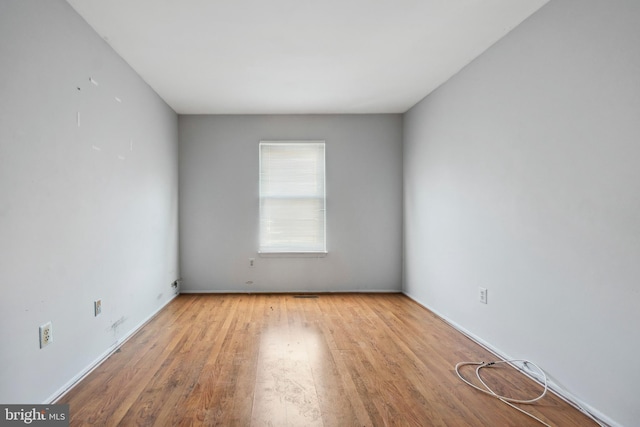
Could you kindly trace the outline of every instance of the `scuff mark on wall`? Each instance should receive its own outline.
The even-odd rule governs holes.
[[[112,323],[111,327],[110,327],[114,334],[114,335],[118,333],[118,328],[126,322],[127,318],[123,316],[122,317],[113,323]]]

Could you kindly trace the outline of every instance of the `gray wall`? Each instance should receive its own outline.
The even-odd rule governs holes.
[[[405,292],[507,356],[531,359],[547,371],[558,385],[619,423],[636,426],[640,417],[637,392],[640,378],[636,357],[640,350],[638,327],[640,321],[640,77],[640,1],[554,0],[406,114],[404,132]],[[488,305],[478,303],[479,286],[488,287]]]
[[[0,4],[0,260],[1,283],[0,314],[0,403],[36,403],[47,402],[128,334],[172,298],[170,283],[178,277],[177,250],[177,116],[63,0],[3,0]],[[44,349],[39,349],[38,326],[48,321],[52,321],[54,342]],[[102,298],[103,312],[99,317],[93,317],[93,300]],[[76,123],[80,111],[80,128]]]
[[[402,117],[398,115],[297,115],[289,116],[179,116],[180,156],[180,249],[184,291],[251,291],[397,291],[401,290],[402,213]],[[326,140],[327,200],[327,241],[329,254],[323,258],[261,257],[257,255],[258,240],[258,144],[261,139],[270,140],[309,139]],[[256,258],[255,267],[249,267],[248,258]]]

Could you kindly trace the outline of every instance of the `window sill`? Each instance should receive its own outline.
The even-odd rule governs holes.
[[[322,258],[327,256],[329,252],[258,252],[259,257],[272,258]]]

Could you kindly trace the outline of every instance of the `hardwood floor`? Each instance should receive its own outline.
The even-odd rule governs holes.
[[[70,404],[71,425],[252,426],[540,426],[537,422],[502,403],[467,386],[455,375],[454,366],[459,361],[495,360],[494,356],[458,332],[427,310],[400,294],[319,294],[317,298],[299,298],[286,294],[180,295],[105,362],[57,402]],[[521,406],[553,426],[590,426],[596,424],[556,396],[549,394],[536,404]],[[484,369],[497,389],[507,387],[530,396],[538,394],[541,387],[507,367]]]

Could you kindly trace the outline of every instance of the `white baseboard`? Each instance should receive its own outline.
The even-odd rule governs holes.
[[[42,403],[44,404],[51,404],[55,403],[69,391],[78,383],[98,367],[105,361],[119,348],[129,339],[151,320],[174,299],[179,295],[175,294],[166,303],[161,306],[131,330],[124,336],[120,338],[96,359],[85,368],[72,378],[64,385]]]
[[[180,293],[183,294],[299,294],[308,294],[312,293],[319,294],[329,294],[352,293],[402,293],[402,291],[398,289],[386,290],[365,290],[361,289],[353,290],[348,289],[334,290],[307,290],[309,289],[301,290],[261,290],[257,291],[239,290],[187,290],[181,289]]]
[[[553,379],[548,377],[547,379],[548,389],[562,399],[579,410],[594,418],[603,425],[614,427],[624,427],[588,404],[584,402],[556,383]],[[502,360],[513,360],[514,358],[472,333],[426,304],[423,303],[403,290],[403,294],[418,304],[431,312],[458,331],[487,350],[494,354],[498,358]],[[521,364],[517,364],[517,368],[536,382],[541,383],[538,377],[539,373]]]

